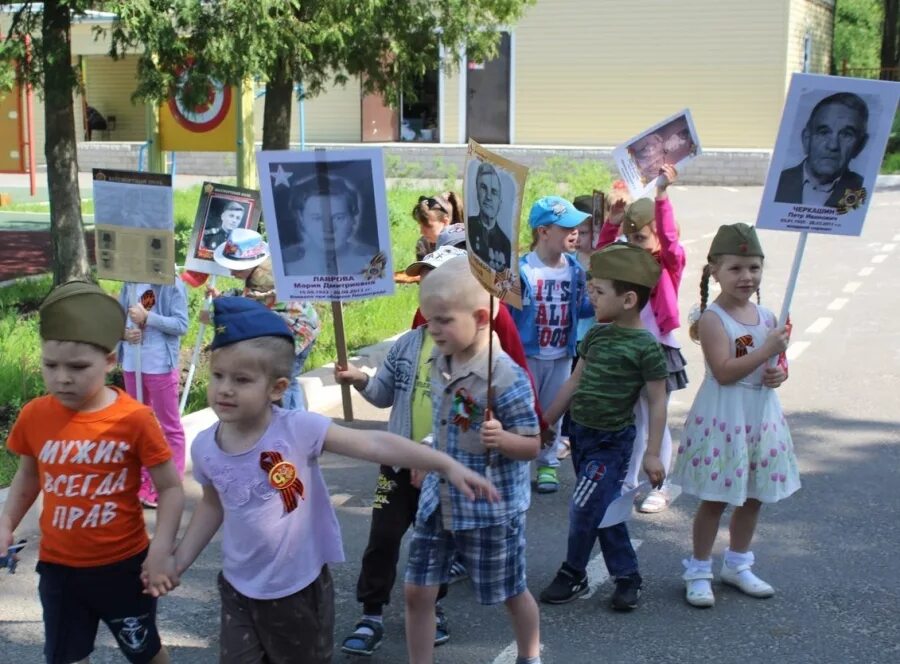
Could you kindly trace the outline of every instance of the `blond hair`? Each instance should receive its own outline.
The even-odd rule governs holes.
[[[422,281],[420,287],[420,303],[431,302],[439,302],[449,308],[473,312],[479,309],[488,309],[490,305],[490,297],[488,293],[472,274],[467,255],[461,255],[449,259],[430,273],[427,278]]]

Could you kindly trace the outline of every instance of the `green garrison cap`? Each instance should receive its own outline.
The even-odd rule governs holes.
[[[125,313],[117,301],[95,284],[83,281],[70,281],[55,288],[45,299],[39,308],[40,320],[40,335],[43,340],[68,341],[87,343],[100,347],[112,352],[123,336],[126,320]]]
[[[622,228],[623,233],[628,234],[634,233],[655,220],[655,204],[650,198],[642,198],[633,202],[626,207]]]
[[[579,195],[574,198],[573,204],[576,209],[587,214],[593,214],[593,197],[590,195]]]
[[[589,272],[592,278],[615,280],[645,286],[651,288],[655,287],[661,274],[661,269],[658,263],[648,251],[636,245],[629,243],[613,243],[591,255]]]
[[[708,257],[723,255],[752,256],[765,257],[754,227],[743,223],[720,226],[711,244]]]

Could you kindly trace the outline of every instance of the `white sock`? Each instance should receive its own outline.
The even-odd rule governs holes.
[[[727,566],[734,569],[742,565],[746,565],[753,566],[755,558],[752,551],[742,553],[731,551],[730,549],[726,549],[724,555],[724,561]]]
[[[699,560],[693,557],[691,557],[689,561],[686,562],[687,571],[712,573],[712,559],[703,560]]]
[[[355,629],[354,634],[358,634],[366,636],[373,635],[374,631],[369,626],[361,625]],[[367,615],[363,614],[363,619],[378,623],[383,624],[383,615]]]

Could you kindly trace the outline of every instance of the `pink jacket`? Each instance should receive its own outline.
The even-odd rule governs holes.
[[[665,335],[681,326],[678,306],[678,292],[686,262],[685,250],[678,240],[678,234],[675,224],[673,208],[668,198],[655,201],[655,212],[656,232],[660,245],[660,251],[654,254],[662,269],[659,281],[651,294],[650,305],[661,334]],[[621,232],[620,227],[609,223],[603,223],[596,248],[599,249],[614,242]]]

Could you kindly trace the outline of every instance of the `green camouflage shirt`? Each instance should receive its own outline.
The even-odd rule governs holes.
[[[584,426],[605,431],[617,431],[632,424],[634,420],[633,409],[642,388],[646,382],[665,379],[668,374],[665,358],[659,344],[649,331],[642,329],[629,329],[610,324],[606,325],[593,325],[579,345],[579,357],[584,360],[584,368],[579,385],[574,394],[571,406],[571,416],[575,422]]]

